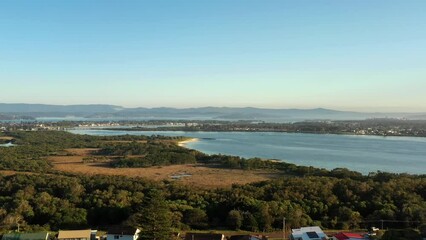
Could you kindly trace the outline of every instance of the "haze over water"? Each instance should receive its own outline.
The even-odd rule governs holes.
[[[426,139],[415,137],[393,137],[315,134],[282,133],[262,132],[193,132],[171,131],[123,131],[101,130],[71,130],[72,133],[104,136],[115,135],[146,135],[183,136],[199,138],[199,141],[188,143],[187,147],[209,154],[219,154],[234,155],[248,158],[257,157],[268,159],[277,159],[300,165],[311,166],[329,169],[340,168],[346,168],[366,174],[370,172],[381,171],[399,173],[426,174]]]

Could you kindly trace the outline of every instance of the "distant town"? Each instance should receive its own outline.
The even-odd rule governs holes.
[[[426,137],[426,120],[412,120],[388,118],[379,118],[375,119],[336,121],[306,121],[290,123],[272,123],[261,121],[250,121],[246,120],[236,121],[194,120],[158,120],[136,121],[132,120],[110,121],[99,121],[95,120],[79,121],[30,121],[26,120],[14,121],[4,121],[0,122],[0,131],[14,131],[18,130],[25,131],[63,130],[79,128],[90,129],[97,129],[101,128],[110,130],[139,131],[198,131],[221,132],[277,132],[300,133],[327,134],[369,135],[382,136],[401,136]]]

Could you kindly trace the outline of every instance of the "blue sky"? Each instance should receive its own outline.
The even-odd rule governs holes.
[[[319,107],[365,111],[426,111],[426,13],[426,1],[394,0],[313,0],[309,1],[265,0],[155,0],[147,1],[39,0],[1,0],[0,5],[0,82],[2,86],[0,102],[13,102],[63,104],[101,103],[136,107],[190,107],[211,106],[287,108],[314,108]]]

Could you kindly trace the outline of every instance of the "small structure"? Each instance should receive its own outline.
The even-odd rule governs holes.
[[[86,229],[88,230],[60,230],[58,234],[58,240],[95,240],[96,238],[96,230]]]
[[[292,232],[290,236],[290,240],[324,240],[328,239],[328,238],[324,232],[322,231],[320,227],[316,226],[311,226],[313,227],[303,227],[299,229],[292,229]]]
[[[365,235],[364,233],[363,235],[356,233],[348,233],[340,232],[332,237],[333,240],[364,240],[369,239],[364,237]]]
[[[41,232],[37,233],[12,233],[4,234],[2,238],[0,239],[5,240],[47,240],[49,236],[49,233],[47,232]]]
[[[204,233],[186,233],[185,238],[185,240],[224,240],[226,239],[224,235],[222,234]]]
[[[267,240],[267,237],[263,236],[249,235],[233,235],[229,237],[229,240]]]
[[[107,236],[106,240],[137,240],[139,236],[140,230],[140,229],[132,227],[116,226],[117,227],[112,227],[108,229]]]
[[[331,239],[336,240],[364,240],[369,239],[365,237],[366,235],[367,234],[352,233],[348,233],[340,232],[332,237]]]

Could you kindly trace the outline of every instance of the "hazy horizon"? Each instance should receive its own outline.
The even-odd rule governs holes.
[[[293,109],[302,110],[311,110],[320,109],[340,111],[367,113],[426,113],[426,111],[411,111],[407,110],[403,111],[387,110],[386,108],[376,111],[371,110],[347,109],[330,108],[318,106],[319,107],[266,107],[258,106],[260,107],[254,106],[227,106],[221,105],[213,106],[215,105],[195,106],[182,107],[164,106],[142,106],[144,105],[136,106],[126,106],[117,104],[99,103],[89,103],[67,104],[43,103],[34,103],[12,102],[0,102],[0,104],[27,104],[32,105],[32,104],[36,105],[40,104],[41,105],[64,106],[83,105],[87,106],[94,105],[102,105],[122,107],[127,109],[138,108],[154,109],[159,108],[187,109],[195,108],[193,109],[202,108],[253,108],[260,109],[283,110],[289,110]]]
[[[274,109],[291,108],[311,109],[316,108],[363,112],[426,112],[426,47],[426,16],[424,12],[426,1],[407,0],[347,1],[328,0],[304,1],[281,1],[239,0],[197,1],[193,0],[173,1],[103,1],[97,0],[79,1],[6,1],[0,1],[0,79],[2,86],[0,102],[15,102],[68,105],[77,104],[109,104],[130,107],[163,107],[184,108],[214,106],[270,108]]]

